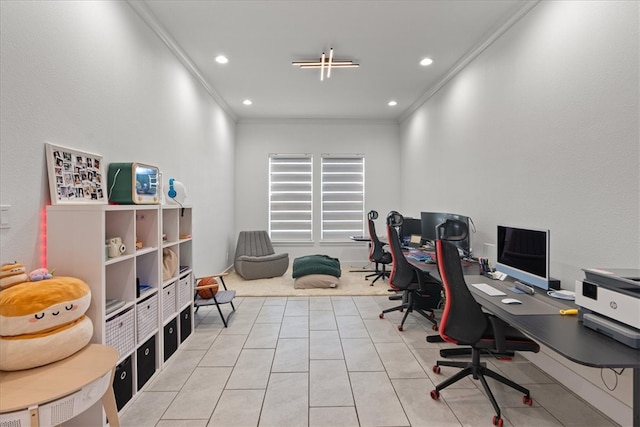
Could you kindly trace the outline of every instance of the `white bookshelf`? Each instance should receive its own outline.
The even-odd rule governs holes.
[[[119,352],[119,360],[114,381],[114,389],[120,410],[124,409],[134,396],[155,376],[193,329],[192,240],[192,207],[145,205],[56,205],[47,207],[47,267],[55,270],[55,275],[76,277],[85,281],[91,288],[91,303],[87,313],[93,323],[94,330],[92,342],[114,346]],[[162,252],[166,247],[175,252],[181,266],[171,278],[162,280]],[[100,425],[100,419],[105,420],[101,405],[97,404],[73,420],[67,425]],[[109,259],[105,240],[119,236],[127,250],[121,255]],[[107,309],[106,300],[119,300],[121,306],[112,311]],[[138,283],[146,286],[144,290],[138,290]],[[141,241],[141,248],[136,248],[136,240]],[[174,292],[165,292],[169,286]],[[171,307],[167,312],[162,307]]]

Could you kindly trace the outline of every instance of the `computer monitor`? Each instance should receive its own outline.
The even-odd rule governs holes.
[[[421,236],[421,219],[418,218],[404,217],[400,232],[401,241],[403,241],[407,238],[409,238],[413,235]]]
[[[469,231],[467,236],[465,239],[451,242],[460,250],[464,256],[471,256],[471,233],[469,217],[463,215],[440,212],[421,212],[421,233],[423,240],[434,242],[438,239],[437,226],[449,219],[455,219],[463,222],[466,224]]]
[[[436,229],[438,225],[444,222],[447,218],[447,214],[440,212],[421,212],[421,233],[422,239],[431,242],[435,242],[438,238]]]
[[[550,230],[497,225],[497,256],[496,269],[526,284],[548,290],[550,277],[549,273],[550,267]]]

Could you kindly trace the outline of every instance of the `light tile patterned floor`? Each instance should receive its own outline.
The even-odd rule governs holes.
[[[433,401],[429,394],[435,384],[455,372],[455,368],[443,368],[440,375],[431,372],[442,344],[427,343],[425,337],[434,333],[429,322],[417,315],[410,315],[403,332],[396,330],[402,313],[389,313],[383,320],[378,317],[381,310],[398,304],[383,297],[317,297],[239,298],[235,300],[237,310],[231,317],[229,327],[225,329],[215,308],[204,307],[195,315],[196,329],[170,360],[165,368],[125,409],[121,416],[122,427],[196,427],[275,426],[279,427],[400,426],[491,426],[493,411],[478,382],[466,379],[442,391],[440,400]],[[616,425],[519,355],[511,361],[486,360],[492,367],[531,389],[534,402],[532,407],[522,405],[521,394],[489,380],[501,408],[505,426],[609,426]]]

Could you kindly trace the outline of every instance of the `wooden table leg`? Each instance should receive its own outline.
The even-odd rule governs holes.
[[[109,423],[110,427],[120,427],[117,407],[113,387],[112,385],[115,372],[115,367],[112,371],[110,382],[108,387],[101,399],[103,407],[107,416]]]
[[[31,407],[29,408],[30,418],[30,427],[39,427],[39,410],[37,406],[35,407]]]

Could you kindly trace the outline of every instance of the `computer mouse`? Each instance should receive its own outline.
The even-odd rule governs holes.
[[[521,304],[523,303],[519,300],[514,298],[505,298],[501,300],[502,303],[507,304]]]

